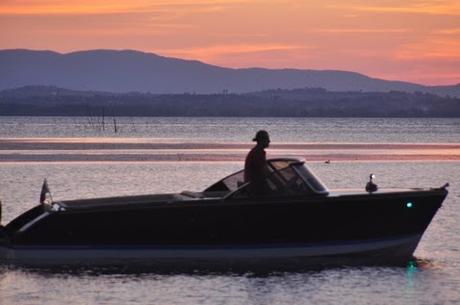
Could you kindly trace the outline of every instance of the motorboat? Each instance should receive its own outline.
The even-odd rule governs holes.
[[[244,184],[244,170],[231,174],[200,192],[185,191],[178,193],[55,201],[47,200],[25,212],[0,229],[0,261],[8,264],[31,265],[114,265],[145,264],[160,268],[257,268],[284,269],[314,266],[369,265],[405,264],[410,260],[422,236],[448,193],[446,186],[437,188],[391,189],[365,188],[358,190],[329,190],[302,160],[289,158],[267,160],[270,174],[265,178],[270,191],[265,194],[252,194],[249,182]]]

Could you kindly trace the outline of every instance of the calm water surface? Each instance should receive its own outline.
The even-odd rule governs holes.
[[[361,142],[380,143],[384,142],[413,143],[448,143],[460,141],[460,118],[445,119],[431,118],[301,118],[201,118],[179,117],[116,117],[117,133],[114,132],[113,118],[105,118],[102,126],[102,118],[72,117],[16,117],[0,116],[0,137],[133,137],[146,138],[181,139],[199,141],[247,141],[252,138],[258,129],[267,129],[275,142]]]
[[[126,273],[122,267],[116,270],[91,269],[79,270],[33,270],[0,266],[0,305],[19,304],[191,304],[437,304],[460,304],[460,162],[334,162],[329,165],[317,162],[309,165],[330,188],[363,188],[369,173],[376,173],[379,187],[438,187],[450,181],[450,193],[425,234],[415,253],[419,261],[418,266],[396,267],[369,267],[341,268],[284,273],[254,274],[210,273],[182,274],[165,274],[151,272]],[[26,118],[0,117],[0,137],[142,137],[179,140],[247,142],[260,127],[271,131],[277,142],[368,142],[459,143],[460,121],[456,119],[313,119],[147,118],[117,118],[119,131],[97,129],[95,122],[89,123],[87,118]],[[84,162],[14,163],[0,162],[0,193],[3,203],[3,224],[37,203],[43,178],[47,177],[55,200],[105,196],[201,190],[218,179],[242,167],[242,162],[118,162],[98,163]]]

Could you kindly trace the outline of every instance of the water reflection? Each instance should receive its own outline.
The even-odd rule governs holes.
[[[298,272],[251,273],[213,272],[172,273],[157,273],[140,270],[137,274],[118,269],[95,268],[75,270],[70,269],[52,270],[0,267],[0,291],[3,300],[7,304],[19,301],[23,304],[61,304],[63,299],[69,299],[68,304],[96,304],[100,302],[112,302],[132,304],[286,304],[396,304],[424,304],[424,296],[436,294],[439,302],[444,300],[439,293],[452,287],[452,283],[447,283],[447,287],[440,286],[435,280],[446,271],[441,269],[432,269],[429,263],[420,268],[415,260],[404,267],[374,267],[336,268]]]

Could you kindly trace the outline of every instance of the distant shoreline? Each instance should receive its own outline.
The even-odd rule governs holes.
[[[93,119],[108,117],[175,117],[179,116],[186,117],[322,117],[345,118],[349,117],[370,118],[416,118],[421,117],[440,118],[444,117],[451,118],[460,117],[460,98],[449,96],[440,96],[428,93],[391,91],[387,92],[339,91],[328,91],[321,88],[273,89],[256,92],[238,94],[234,93],[198,94],[191,93],[177,94],[123,93],[106,93],[87,91],[77,91],[47,86],[27,86],[22,88],[0,91],[0,114],[11,116],[85,116]]]
[[[93,138],[87,139],[79,138],[0,138],[0,162],[127,162],[184,161],[190,162],[195,161],[201,162],[210,161],[244,161],[245,155],[252,145],[243,143],[209,143],[187,142],[171,142],[157,141],[150,139],[128,139]],[[285,157],[303,158],[308,162],[316,162],[371,161],[460,161],[460,143],[447,143],[443,144],[435,143],[426,144],[418,143],[408,144],[398,143],[273,143],[267,151],[270,158]]]
[[[321,116],[282,116],[272,115],[256,116],[252,115],[244,116],[214,115],[125,115],[119,114],[121,115],[111,115],[107,118],[120,118],[124,117],[131,118],[140,118],[144,117],[157,118],[225,118],[318,118],[325,119],[329,118],[333,119],[344,118],[370,119],[374,118],[383,119],[452,119],[460,118],[460,115],[446,116],[445,115],[441,116],[352,116],[354,115],[346,116],[333,116],[329,115]],[[0,112],[0,117],[65,117],[74,118],[79,117],[86,118],[89,116],[85,115],[75,114],[76,115],[68,114],[1,114]]]

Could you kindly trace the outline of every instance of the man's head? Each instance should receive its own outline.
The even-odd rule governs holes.
[[[266,148],[269,146],[270,140],[268,132],[264,130],[259,130],[256,134],[252,141],[257,141],[257,145],[264,147],[262,148]]]

